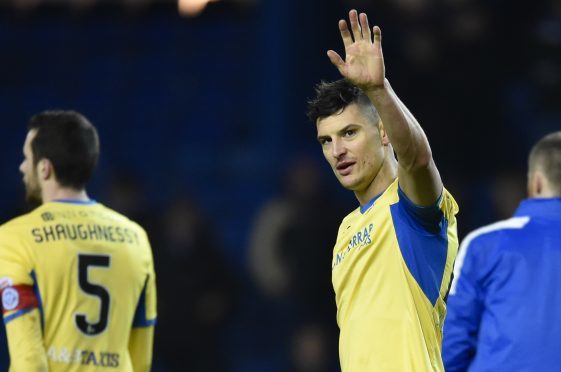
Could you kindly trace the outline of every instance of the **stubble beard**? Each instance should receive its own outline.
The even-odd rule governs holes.
[[[24,177],[25,197],[27,202],[31,205],[38,205],[42,204],[42,195],[41,188],[37,181],[36,176],[31,179],[26,180]]]

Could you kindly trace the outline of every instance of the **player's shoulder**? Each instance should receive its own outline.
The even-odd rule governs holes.
[[[525,227],[530,220],[526,215],[522,217],[512,217],[508,219],[495,222],[481,227],[474,230],[467,235],[462,242],[460,249],[466,249],[472,246],[487,246],[494,243],[505,233],[515,230],[519,230]]]
[[[380,201],[380,202],[384,202],[389,205],[396,204],[399,200],[399,192],[398,194],[399,186],[399,179],[395,178],[392,182],[383,192],[379,197]]]
[[[4,223],[0,227],[0,234],[5,234],[7,233],[12,234],[16,230],[24,229],[29,226],[35,225],[42,220],[45,216],[42,216],[43,208],[41,206],[36,208],[29,212],[20,215],[11,219]]]
[[[454,276],[455,276],[451,290],[452,295],[456,292],[456,285],[463,269],[465,261],[477,262],[477,267],[481,266],[479,271],[483,272],[483,265],[490,267],[501,255],[503,248],[508,248],[508,246],[502,243],[513,241],[508,238],[509,233],[513,231],[518,231],[524,228],[530,220],[529,217],[513,217],[508,219],[495,222],[476,229],[469,233],[462,241],[459,248],[454,269]],[[503,240],[506,236],[507,240]]]

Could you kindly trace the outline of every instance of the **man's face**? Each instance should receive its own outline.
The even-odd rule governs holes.
[[[318,136],[318,140],[322,146],[324,156],[331,166],[339,182],[346,188],[355,192],[360,192],[366,190],[376,177],[382,166],[385,154],[379,129],[377,123],[373,123],[372,119],[362,111],[357,104],[351,104],[340,113],[318,120],[316,124]]]
[[[31,148],[31,144],[37,133],[37,130],[30,130],[27,135],[24,143],[23,150],[24,159],[21,164],[19,169],[23,176],[23,181],[25,188],[27,201],[32,202],[42,202],[42,196],[37,169],[34,165],[32,149]]]

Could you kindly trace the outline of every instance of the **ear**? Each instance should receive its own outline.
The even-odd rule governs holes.
[[[387,147],[390,143],[389,137],[387,136],[387,132],[385,131],[384,126],[381,120],[380,120],[378,124],[378,127],[382,144]]]
[[[42,159],[38,162],[37,167],[37,172],[39,179],[45,181],[50,179],[54,174],[54,169],[53,165],[51,161],[47,159]]]
[[[528,191],[529,197],[548,197],[550,193],[549,188],[548,182],[544,174],[539,170],[537,170],[530,174],[528,182]]]

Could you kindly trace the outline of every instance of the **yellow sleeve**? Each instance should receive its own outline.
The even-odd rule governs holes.
[[[133,322],[133,328],[140,327],[146,327],[155,326],[157,319],[157,301],[156,278],[152,254],[149,242],[147,236],[145,235],[147,251],[146,252],[146,278],[144,284],[138,303]]]
[[[6,330],[10,357],[11,361],[10,372],[46,372],[48,368],[47,358],[43,343],[42,335],[40,313],[35,309],[28,313],[10,321],[6,325]]]
[[[33,270],[32,261],[21,239],[19,232],[15,228],[4,226],[0,229],[0,293],[2,294],[3,316],[5,324],[11,363],[10,372],[26,372],[47,371],[47,359],[43,343],[41,317],[32,289],[34,283],[31,274]]]
[[[443,212],[445,216],[449,221],[454,220],[459,211],[459,208],[457,203],[453,197],[448,190],[444,188],[443,191],[443,195],[441,199],[441,203],[440,208]]]
[[[155,275],[153,271],[146,278],[145,284],[139,299],[133,322],[133,328],[137,328],[150,327],[155,325],[157,320],[157,311],[156,292]]]
[[[140,328],[132,328],[129,341],[129,350],[134,372],[149,372],[151,368],[153,348],[154,327],[144,327]]]
[[[153,267],[153,263],[151,263],[151,272],[147,280],[145,292],[145,315],[146,323],[140,326],[155,326],[157,319],[157,298],[156,281],[155,272]]]
[[[129,351],[134,371],[149,372],[151,367],[152,361],[154,329],[157,319],[157,305],[156,282],[154,267],[150,246],[146,237],[148,258],[147,262],[148,266],[148,272],[138,303],[134,318],[129,341]]]
[[[19,240],[19,236],[17,231],[9,231],[5,228],[0,229],[0,281],[4,282],[8,282],[13,285],[17,285],[21,284],[30,285],[34,284],[30,275],[33,270],[31,260],[26,251],[25,247]]]

